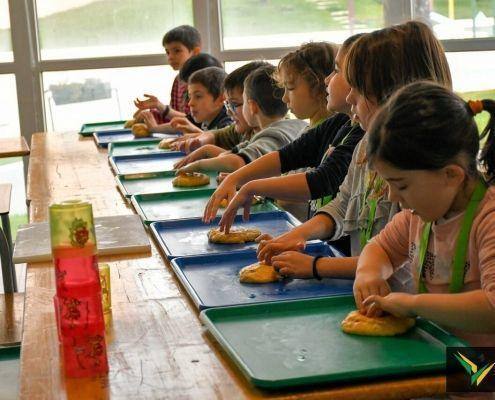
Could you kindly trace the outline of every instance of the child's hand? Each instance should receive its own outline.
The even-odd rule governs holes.
[[[202,160],[198,160],[190,163],[181,168],[177,169],[176,174],[177,175],[185,173],[189,173],[202,171],[201,165],[200,164]]]
[[[313,278],[312,265],[314,257],[308,255],[297,251],[288,251],[272,257],[271,261],[274,268],[278,271],[280,275],[295,278]]]
[[[380,276],[374,273],[360,272],[358,270],[354,283],[353,289],[356,305],[360,312],[371,317],[372,316],[379,316],[382,311],[373,307],[369,309],[363,304],[364,300],[373,295],[385,296],[389,294],[391,291],[387,281]]]
[[[134,101],[134,105],[140,110],[152,109],[154,108],[162,110],[166,107],[158,100],[158,98],[157,97],[149,94],[143,94],[145,95],[143,96],[148,98],[145,100],[141,100],[137,98]]]
[[[227,199],[227,203],[229,204],[235,195],[236,191],[237,184],[228,177],[221,182],[217,188],[210,198],[205,208],[203,218],[203,222],[209,223],[216,217],[220,204],[223,199]]]
[[[188,154],[196,150],[201,147],[202,143],[200,139],[198,138],[187,138],[184,140],[174,142],[172,146],[174,149],[185,153]]]
[[[249,220],[250,210],[252,204],[252,200],[254,196],[249,190],[248,183],[241,188],[228,204],[228,205],[219,223],[220,231],[229,232],[239,208],[242,207],[244,208],[244,212],[243,217],[244,221]]]
[[[202,133],[203,131],[196,126],[190,121],[185,117],[174,117],[170,122],[171,126],[175,129],[185,134],[192,133]]]
[[[178,169],[184,167],[189,164],[193,162],[201,159],[206,158],[205,150],[204,146],[203,148],[200,148],[193,152],[188,155],[176,163],[174,165],[174,169]]]
[[[397,317],[414,317],[416,316],[412,310],[412,303],[414,299],[414,295],[403,293],[393,292],[383,297],[378,295],[369,295],[363,302],[363,306],[366,307],[369,313],[370,309],[373,313],[373,309],[378,310],[382,310],[391,314]],[[368,316],[373,316],[367,313]]]
[[[157,127],[158,125],[153,115],[150,111],[142,111],[140,115],[141,115],[144,121],[144,122],[150,131],[154,131]]]
[[[263,261],[271,265],[273,257],[284,252],[293,250],[298,251],[304,250],[306,242],[305,238],[298,236],[296,232],[290,231],[271,240],[261,240],[257,250],[257,257],[259,261]]]

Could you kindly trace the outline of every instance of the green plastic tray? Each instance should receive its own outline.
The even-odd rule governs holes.
[[[177,187],[173,186],[172,181],[175,177],[175,171],[164,171],[166,172],[144,173],[116,175],[116,180],[117,186],[124,197],[129,198],[133,195],[142,194],[149,194],[179,192],[188,192],[207,189],[215,189],[218,185],[216,180],[217,174],[214,172],[208,174],[210,177],[210,181],[209,185],[197,187]]]
[[[167,193],[145,194],[133,195],[131,201],[135,209],[142,219],[144,223],[148,225],[156,221],[162,221],[202,217],[207,203],[215,189],[204,189],[202,190],[186,191]],[[266,199],[262,203],[252,206],[251,213],[257,213],[275,211],[281,210],[272,202]],[[219,215],[223,215],[223,209],[219,209]]]
[[[92,123],[86,123],[82,125],[79,134],[85,137],[92,136],[95,131],[114,130],[118,129],[122,129],[127,121],[125,120],[120,120],[116,121],[112,121]]]
[[[110,143],[108,149],[108,153],[109,157],[112,156],[128,155],[143,154],[154,154],[164,152],[170,152],[170,149],[161,149],[157,147],[162,138],[156,138],[147,140],[133,141],[118,142]]]
[[[401,376],[423,374],[445,370],[445,358],[446,346],[465,346],[464,342],[433,324],[424,320],[418,319],[416,327],[404,335],[393,337],[366,337],[346,334],[341,331],[341,322],[349,312],[355,309],[354,296],[338,296],[323,298],[208,309],[201,313],[201,318],[209,330],[245,375],[254,385],[269,389],[310,384],[348,382],[355,380],[389,378],[393,376]]]

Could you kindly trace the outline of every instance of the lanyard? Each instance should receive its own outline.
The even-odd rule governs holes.
[[[452,266],[452,270],[451,281],[449,285],[449,293],[459,293],[464,285],[464,269],[471,228],[478,205],[485,195],[487,188],[484,182],[479,181],[472,195],[465,212],[457,239]],[[418,287],[420,293],[426,293],[427,289],[423,279],[424,265],[432,224],[431,222],[426,222],[420,239],[419,256],[419,268]]]
[[[372,236],[374,222],[379,198],[379,194],[384,183],[382,179],[375,173],[370,179],[370,182],[364,193],[363,198],[362,205],[368,204],[369,209],[366,227],[360,229],[360,245],[362,250],[368,242]]]

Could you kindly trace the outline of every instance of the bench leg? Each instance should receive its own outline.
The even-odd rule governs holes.
[[[3,231],[0,228],[0,258],[1,264],[4,289],[4,293],[13,293],[16,289],[15,280],[14,278],[15,274],[13,274],[14,268],[12,263],[12,259],[11,252],[7,239]]]

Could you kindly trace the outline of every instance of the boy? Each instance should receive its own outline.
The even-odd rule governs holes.
[[[144,120],[149,130],[153,132],[172,133],[181,132],[185,134],[190,133],[194,133],[199,134],[203,132],[200,128],[200,124],[196,124],[190,113],[189,106],[187,106],[188,111],[187,114],[179,116],[180,115],[173,116],[170,122],[160,123],[161,119],[156,117],[154,113],[147,111],[142,111],[140,115]],[[219,60],[207,53],[200,53],[189,58],[182,66],[178,75],[179,81],[185,84],[186,90],[183,96],[185,101],[187,101],[187,83],[190,76],[195,72],[208,67],[217,67],[222,68],[222,65]],[[169,112],[169,118],[171,115]]]
[[[170,66],[176,71],[181,69],[185,62],[193,56],[199,54],[201,49],[201,37],[199,31],[194,27],[187,25],[181,25],[167,32],[162,39],[162,44],[165,50]],[[138,110],[134,117],[138,117],[141,110],[151,109],[157,123],[167,122],[174,117],[184,116],[188,114],[189,110],[185,96],[187,89],[187,81],[182,82],[177,75],[172,86],[170,104],[166,105],[160,102],[156,96],[145,94],[148,99],[143,101],[136,99],[134,102]]]
[[[224,94],[226,98],[225,105],[228,113],[234,122],[233,124],[221,129],[204,132],[200,136],[193,138],[184,137],[179,138],[172,144],[172,148],[189,153],[202,146],[202,150],[196,154],[198,159],[203,158],[208,158],[208,150],[214,147],[220,147],[226,150],[230,150],[239,143],[250,138],[254,132],[247,124],[243,116],[242,111],[244,84],[246,77],[252,72],[259,67],[269,65],[266,61],[253,61],[238,68],[232,72],[225,78],[224,85]]]
[[[218,67],[208,67],[195,72],[189,77],[188,84],[188,92],[190,113],[195,122],[201,125],[201,130],[207,130],[223,128],[231,124],[232,120],[227,114],[224,104],[223,85],[226,75],[225,71]]]
[[[255,132],[251,138],[240,143],[232,148],[231,152],[227,152],[219,147],[218,154],[209,159],[200,159],[180,168],[180,172],[208,171],[231,172],[238,169],[261,156],[275,150],[291,142],[299,136],[307,125],[304,121],[285,119],[287,111],[287,105],[282,101],[283,89],[278,87],[273,77],[275,66],[268,65],[259,68],[249,74],[244,83],[242,112],[246,122]],[[189,160],[194,157],[194,152],[188,156]]]

